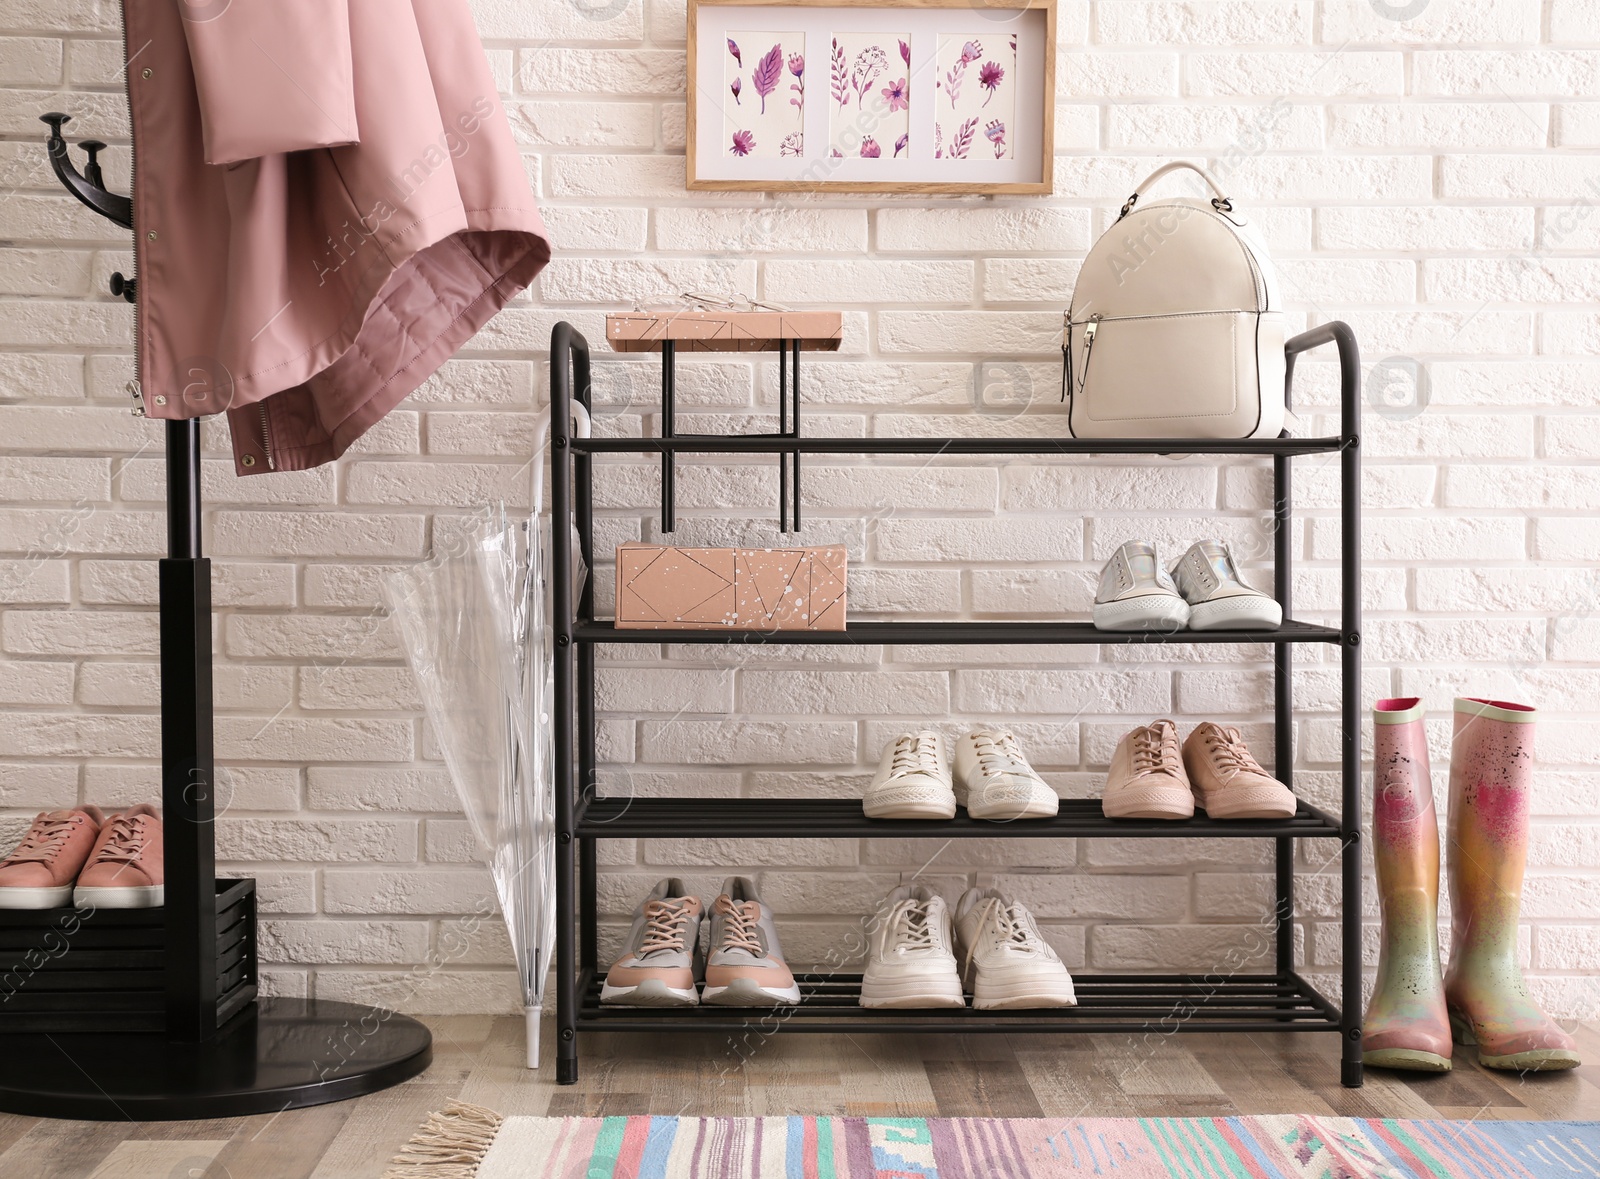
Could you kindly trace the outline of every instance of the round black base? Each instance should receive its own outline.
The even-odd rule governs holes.
[[[0,1111],[31,1116],[96,1120],[188,1120],[268,1113],[343,1100],[385,1089],[421,1073],[432,1061],[430,1030],[412,1018],[376,1008],[335,1001],[268,998],[248,1006],[207,1044],[183,1044],[152,1033],[0,1034]]]

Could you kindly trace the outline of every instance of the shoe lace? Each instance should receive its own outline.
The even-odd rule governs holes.
[[[975,733],[974,745],[980,769],[984,777],[996,777],[1008,773],[1031,774],[1031,770],[1013,734],[1008,730]]]
[[[889,777],[897,777],[920,772],[938,772],[938,763],[935,737],[932,733],[904,734],[895,741]]]
[[[1242,773],[1266,774],[1264,770],[1247,747],[1238,728],[1234,727],[1223,728],[1219,726],[1208,730],[1207,745],[1214,765],[1223,776],[1230,777]]]
[[[1002,948],[1032,956],[1042,954],[1046,947],[1037,934],[1025,909],[1013,903],[1008,905],[999,899],[991,897],[986,900],[980,919],[979,929],[986,929],[993,925],[999,936],[999,943]],[[968,947],[963,965],[968,967],[979,946],[976,940]]]
[[[928,903],[912,899],[898,902],[891,910],[887,918],[895,951],[901,954],[939,949],[938,932],[930,918]]]
[[[1171,772],[1180,759],[1178,754],[1175,727],[1169,721],[1163,721],[1135,730],[1131,750],[1133,776]]]
[[[676,952],[684,950],[686,928],[691,915],[688,905],[682,902],[649,901],[645,907],[646,926],[638,955],[643,956],[662,951]]]
[[[765,956],[766,952],[760,938],[760,906],[755,902],[736,902],[729,896],[725,894],[718,897],[713,909],[724,918],[719,949],[737,949],[746,951],[755,956]]]
[[[148,835],[141,820],[143,816],[131,816],[119,814],[112,816],[109,822],[109,833],[96,856],[95,863],[115,863],[130,864],[138,861],[142,854],[148,841]]]
[[[63,818],[41,818],[36,820],[12,854],[6,859],[13,863],[29,862],[50,863],[60,854],[67,837],[79,821],[75,815]]]

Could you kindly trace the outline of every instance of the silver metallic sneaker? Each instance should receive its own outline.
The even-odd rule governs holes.
[[[706,1004],[746,1007],[762,1007],[799,1003],[800,992],[784,959],[770,908],[762,902],[752,881],[743,877],[729,877],[711,909],[710,947],[701,1001]]]
[[[1282,607],[1274,598],[1249,586],[1240,576],[1228,545],[1221,540],[1212,539],[1196,542],[1172,568],[1171,574],[1190,611],[1189,628],[1198,631],[1221,629],[1259,630],[1276,628],[1282,624]]]
[[[693,1006],[699,1003],[696,984],[705,973],[705,961],[698,941],[703,909],[700,900],[689,895],[682,879],[667,878],[660,881],[637,907],[627,939],[625,954],[611,965],[602,988],[601,1003],[615,1005],[653,1007]]]
[[[1190,620],[1190,608],[1162,564],[1155,543],[1133,539],[1120,546],[1102,570],[1093,610],[1094,625],[1097,629],[1109,631],[1170,631],[1182,629]]]

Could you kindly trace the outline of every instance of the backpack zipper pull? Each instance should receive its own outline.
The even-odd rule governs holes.
[[[125,390],[132,399],[132,415],[139,418],[147,417],[145,405],[140,384],[136,379],[126,383]]]
[[[1093,346],[1103,315],[1098,313],[1090,317],[1085,327],[1084,338],[1084,360],[1083,373],[1078,385],[1078,392],[1082,393],[1086,386],[1090,360]]]

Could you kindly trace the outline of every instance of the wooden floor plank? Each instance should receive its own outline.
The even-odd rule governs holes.
[[[360,1102],[345,1102],[246,1118],[234,1136],[216,1157],[223,1176],[234,1179],[250,1176],[271,1176],[275,1179],[308,1179],[349,1119],[361,1112]],[[399,1136],[402,1142],[411,1133],[409,1129]]]
[[[41,1119],[0,1154],[0,1175],[8,1179],[84,1179],[126,1138],[129,1122],[81,1122]]]
[[[404,1084],[351,1102],[348,1115],[328,1142],[310,1160],[311,1166],[305,1173],[313,1179],[373,1179],[387,1169],[389,1163],[431,1113],[442,1108],[457,1095],[459,1087],[456,1083],[435,1084]],[[278,1178],[278,1172],[266,1169],[235,1171],[230,1179]],[[298,1123],[298,1114],[287,1114],[279,1121],[285,1130],[292,1130]]]

